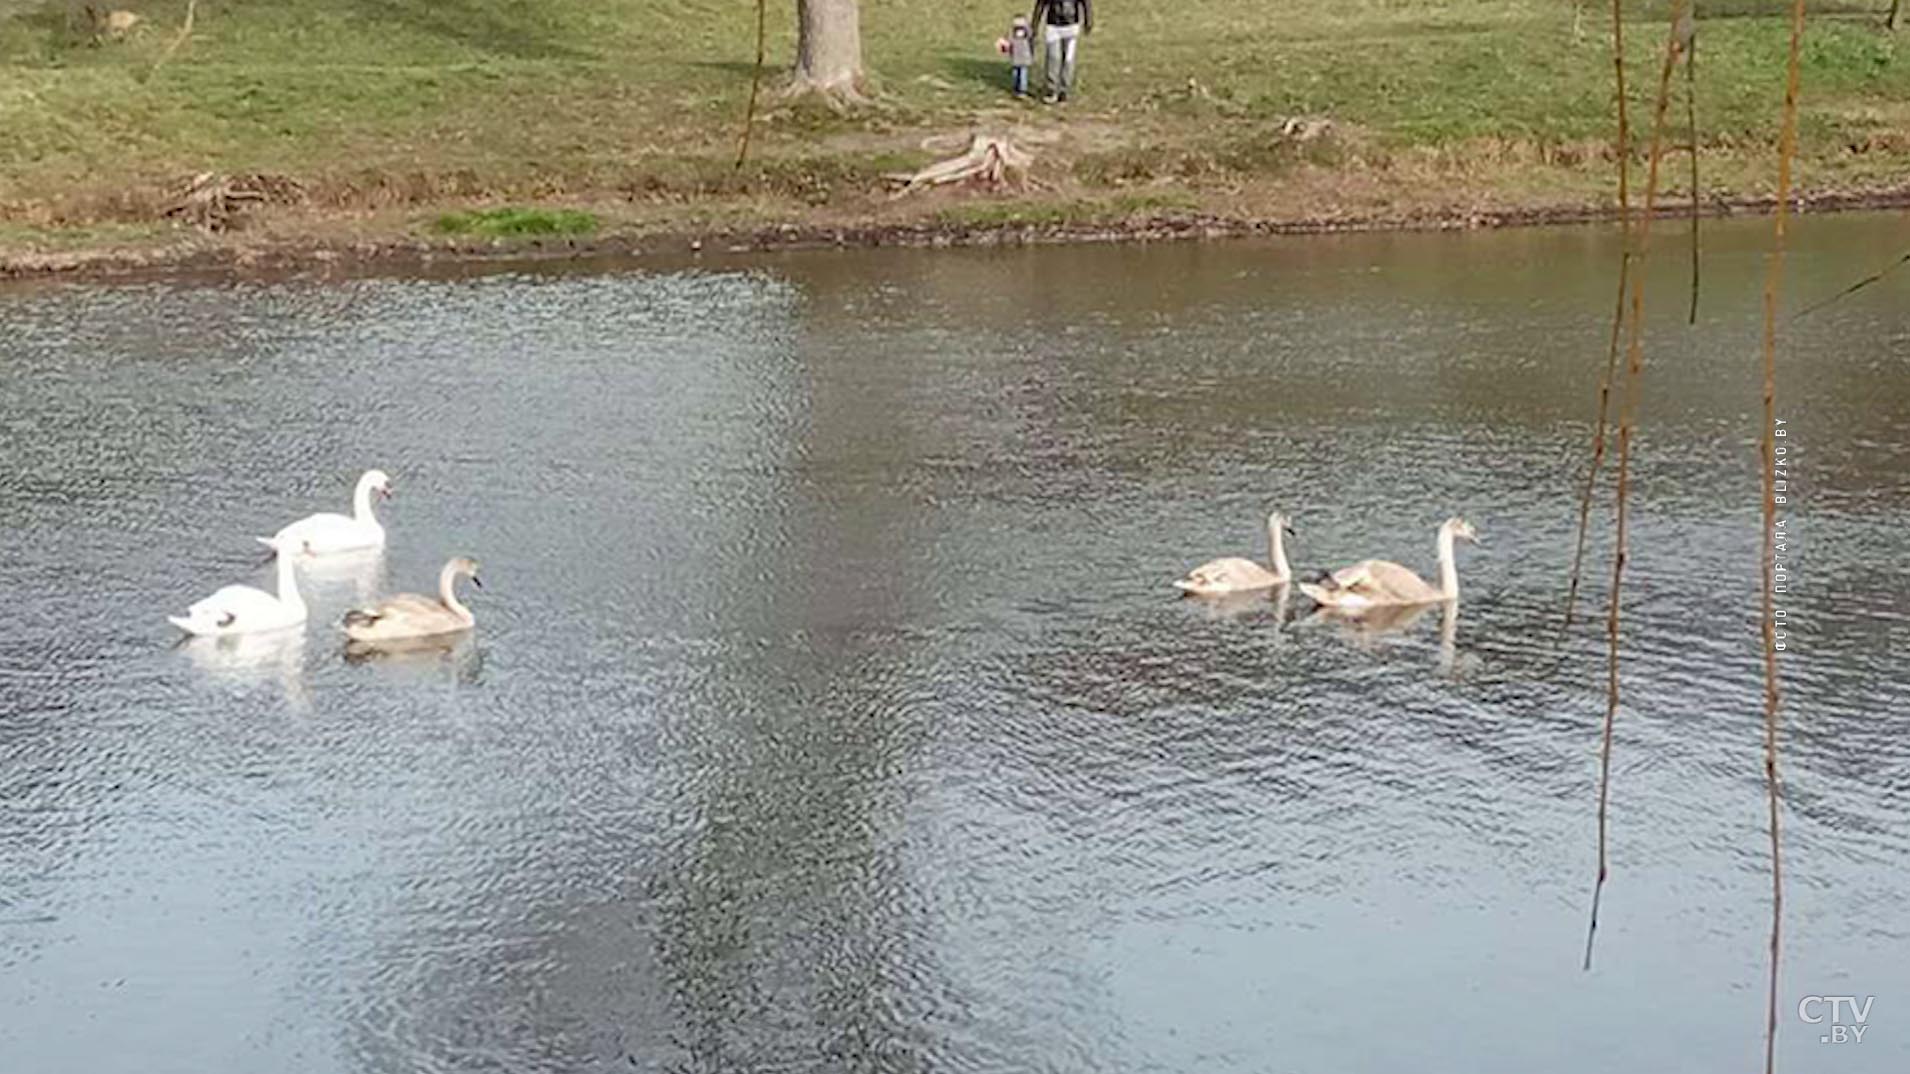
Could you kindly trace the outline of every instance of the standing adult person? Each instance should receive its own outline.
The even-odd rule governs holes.
[[[1092,31],[1093,19],[1091,0],[1037,0],[1029,22],[1038,26],[1044,25],[1045,67],[1048,90],[1046,100],[1050,102],[1066,102],[1073,88],[1080,37]]]

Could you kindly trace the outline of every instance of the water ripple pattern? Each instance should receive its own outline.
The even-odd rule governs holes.
[[[627,266],[436,268],[415,275],[31,286],[0,293],[0,1070],[293,1071],[1389,1071],[1745,1070],[1759,1046],[1766,900],[1758,719],[1754,342],[1764,225],[1720,223],[1708,231],[1704,322],[1687,329],[1675,271],[1663,271],[1639,461],[1613,788],[1613,865],[1596,972],[1577,969],[1591,870],[1606,571],[1588,575],[1583,623],[1557,629],[1616,250],[1598,230],[1352,237],[1158,248],[836,253]],[[1910,689],[1902,524],[1910,499],[1909,303],[1898,280],[1788,326],[1783,405],[1795,437],[1793,648],[1786,654],[1791,994],[1877,995],[1866,1041],[1834,1051],[1799,1021],[1783,1025],[1784,1068],[1879,1074],[1909,1070]],[[1486,540],[1461,552],[1462,602],[1375,631],[1310,617],[1307,601],[1179,602],[1170,579],[1217,554],[1263,555],[1268,509],[1291,513],[1302,575],[1379,555],[1431,572],[1437,523],[1464,513]],[[340,510],[364,467],[394,474],[387,552],[304,576],[314,619],[292,635],[176,648],[162,618],[219,585],[270,578],[252,538],[314,510]],[[390,588],[421,589],[459,552],[485,564],[473,636],[402,659],[347,661],[338,616]],[[1807,219],[1792,263],[1798,295],[1828,293],[1910,242],[1900,220]]]

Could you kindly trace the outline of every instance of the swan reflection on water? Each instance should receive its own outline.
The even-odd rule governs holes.
[[[298,557],[296,565],[304,584],[314,602],[328,605],[340,603],[360,604],[372,601],[385,587],[385,551],[383,547],[371,547],[322,556]]]
[[[483,658],[472,631],[393,639],[373,642],[352,640],[344,643],[344,660],[353,666],[372,666],[416,673],[448,671],[453,682],[473,686],[481,681]]]
[[[1302,621],[1304,625],[1333,625],[1341,636],[1363,651],[1376,652],[1392,639],[1405,635],[1435,607],[1441,610],[1439,665],[1442,673],[1451,673],[1458,665],[1456,643],[1460,601],[1453,599],[1433,603],[1385,605],[1356,609],[1320,605]]]
[[[1188,593],[1182,601],[1196,608],[1206,619],[1218,621],[1232,621],[1271,612],[1276,626],[1288,621],[1291,587],[1285,584],[1259,590],[1211,595]]]
[[[306,633],[303,629],[288,629],[261,633],[184,638],[176,647],[183,650],[198,672],[207,679],[225,686],[248,687],[276,684],[290,702],[302,706],[308,702],[309,696],[304,673]]]

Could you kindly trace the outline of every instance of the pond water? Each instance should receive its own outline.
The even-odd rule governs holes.
[[[1757,639],[1758,290],[1767,222],[1712,225],[1698,325],[1684,325],[1682,252],[1672,237],[1657,257],[1612,793],[1612,865],[1592,972],[1580,970],[1592,876],[1610,497],[1601,496],[1584,618],[1557,630],[1616,260],[1605,229],[1344,237],[1159,247],[832,253],[351,277],[16,287],[0,293],[0,1065],[13,1071],[967,1070],[1580,1072],[1753,1069],[1761,1059],[1768,910]],[[1786,327],[1781,399],[1794,464],[1792,646],[1785,656],[1788,892],[1780,1054],[1787,1069],[1898,1074],[1910,1064],[1910,701],[1903,526],[1910,503],[1910,281],[1900,275]],[[1305,599],[1217,606],[1176,599],[1172,578],[1216,554],[1262,555],[1269,508],[1295,516],[1291,554],[1303,574],[1377,554],[1431,572],[1434,527],[1460,512],[1484,540],[1460,551],[1461,610],[1371,633],[1310,619]],[[253,538],[313,510],[343,510],[361,469],[394,474],[387,553],[307,576],[308,628],[240,646],[176,645],[164,617],[227,582],[270,583]],[[337,617],[386,588],[422,590],[457,552],[485,565],[474,636],[440,651],[348,662]],[[1789,279],[1793,308],[1853,281],[1910,247],[1907,218],[1804,218]],[[1876,995],[1862,1043],[1828,1044],[1796,1007],[1807,995]]]

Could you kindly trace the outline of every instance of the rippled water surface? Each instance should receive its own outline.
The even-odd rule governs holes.
[[[1767,914],[1756,634],[1757,288],[1766,223],[1713,227],[1699,325],[1684,327],[1677,250],[1656,272],[1611,819],[1613,865],[1593,972],[1579,970],[1592,872],[1608,512],[1601,508],[1587,618],[1562,645],[1556,632],[1616,257],[1595,230],[1348,238],[1156,248],[864,253],[372,278],[15,287],[0,303],[0,1071],[1048,1070],[1593,1072],[1750,1070],[1760,1060]],[[1910,1061],[1910,698],[1903,528],[1910,503],[1910,282],[1900,275],[1787,327],[1781,409],[1794,435],[1794,647],[1786,654],[1789,908],[1780,1053],[1788,1070],[1901,1073]],[[1464,512],[1485,541],[1461,552],[1462,611],[1363,635],[1266,601],[1223,607],[1175,600],[1170,579],[1210,555],[1262,553],[1267,509],[1291,511],[1301,572],[1379,554],[1431,572],[1433,527]],[[354,476],[373,465],[396,477],[387,554],[305,577],[314,621],[286,638],[178,648],[163,618],[224,583],[270,579],[251,538],[312,510],[344,510]],[[346,606],[391,587],[423,590],[452,553],[483,561],[475,636],[446,650],[349,663],[335,622]],[[1790,279],[1794,304],[1834,291],[1910,247],[1902,216],[1803,220]],[[1794,1007],[1807,994],[1876,996],[1862,1044],[1822,1044]]]

